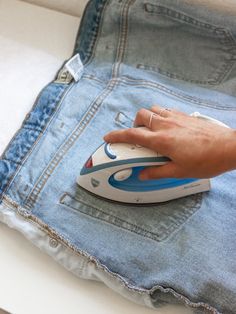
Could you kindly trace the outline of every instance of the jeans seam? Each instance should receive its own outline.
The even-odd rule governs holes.
[[[57,100],[55,110],[51,116],[47,124],[45,125],[43,130],[39,133],[34,142],[31,146],[29,150],[24,157],[19,165],[15,170],[12,176],[9,180],[8,183],[0,195],[0,203],[2,199],[2,195],[8,191],[10,187],[18,173],[33,151],[35,147],[40,140],[42,136],[46,133],[48,127],[53,119],[54,116],[57,112],[64,99],[65,95],[70,91],[74,84],[73,83],[70,85],[68,85],[68,87],[64,89],[61,95]],[[38,96],[35,101],[34,105],[31,111],[35,108],[37,103],[38,103],[39,97],[40,96]],[[43,90],[45,90],[45,88],[51,84],[53,84],[53,81],[45,86],[39,95],[42,95]],[[23,123],[27,121],[27,115],[25,119]],[[16,132],[16,136],[18,134],[19,130]],[[6,149],[4,152],[5,153]]]
[[[107,0],[104,5],[102,11],[100,15],[97,15],[98,19],[100,16],[99,24],[95,30],[93,32],[90,42],[89,47],[86,52],[87,54],[86,59],[87,57],[87,61],[84,62],[84,66],[88,66],[92,61],[93,60],[97,45],[99,39],[101,34],[102,24],[103,26],[103,21],[106,9],[110,0]],[[76,49],[75,50],[76,52]]]
[[[106,88],[97,97],[92,103],[84,118],[82,118],[66,141],[63,142],[61,146],[55,154],[34,185],[29,195],[25,200],[24,206],[29,209],[34,205],[37,199],[39,194],[49,178],[55,169],[66,153],[71,147],[75,142],[95,115],[103,101],[112,90],[115,85],[112,80],[112,82],[108,84]],[[99,98],[102,98],[102,102],[98,102]]]
[[[128,12],[130,7],[133,3],[136,0],[127,0],[124,5],[121,15],[120,30],[119,40],[117,50],[115,61],[112,71],[112,78],[117,78],[119,75],[119,71],[120,65],[124,57],[124,53],[126,44],[127,43],[128,23]]]
[[[28,210],[33,207],[41,191],[45,185],[48,179],[56,168],[59,163],[63,158],[66,153],[71,147],[75,142],[90,122],[101,106],[106,97],[110,94],[117,84],[116,77],[113,77],[108,83],[104,89],[96,98],[92,103],[90,107],[84,117],[80,121],[66,141],[63,142],[60,149],[56,153],[36,182],[28,195],[25,200],[24,205]],[[125,48],[125,43],[120,38],[118,47],[117,58],[119,58],[119,62],[115,62],[113,65],[112,73],[117,76],[122,59],[122,52]],[[124,4],[121,16],[122,25],[125,17],[128,13],[129,7],[135,0],[127,0]],[[122,27],[122,31],[119,36],[121,37],[125,37],[127,32],[127,19],[125,24],[124,22],[124,30]]]
[[[35,100],[33,107],[32,106],[31,111],[33,111],[35,109],[36,105],[37,104],[39,99],[43,92],[49,85],[53,83],[53,81],[44,86],[38,94]],[[19,130],[17,130],[13,137],[11,139],[7,146],[3,152],[0,156],[0,160],[2,159],[5,154],[5,153],[8,149],[14,140],[16,135],[18,134]],[[23,126],[26,121],[27,121],[29,113],[27,113],[22,123]]]
[[[128,76],[124,76],[118,79],[125,84],[129,84],[129,80],[130,82],[133,86],[140,86],[147,87],[145,86],[156,88],[168,94],[168,95],[172,95],[190,102],[206,107],[212,108],[220,110],[227,110],[236,111],[236,107],[234,108],[235,107],[222,106],[220,103],[218,107],[216,104],[218,104],[216,102],[212,103],[208,101],[203,101],[199,99],[189,95],[181,94],[170,89],[158,83],[151,81],[141,80],[131,79]],[[133,84],[132,84],[132,80],[135,83]],[[140,82],[139,84],[136,82]]]
[[[96,75],[90,74],[84,74],[83,77],[84,79],[93,80],[97,82],[102,84],[103,85],[104,85],[104,81],[95,76]]]
[[[23,128],[27,130],[34,131],[38,131],[36,132],[42,133],[42,129],[38,129],[38,128],[31,126],[33,127],[29,127],[32,125],[28,123],[26,124],[28,125],[23,125]]]
[[[219,110],[236,111],[236,106],[234,107],[223,105],[219,103],[201,99],[187,94],[177,92],[154,81],[142,79],[138,79],[132,78],[125,76],[121,76],[117,78],[116,77],[117,85],[120,83],[126,85],[130,85],[138,87],[138,86],[145,87],[149,87],[157,89],[167,94],[168,95],[174,96],[179,99],[196,104],[203,107],[213,108]],[[88,74],[82,77],[93,80],[103,84],[104,86],[104,81],[101,80],[94,75],[90,75]]]

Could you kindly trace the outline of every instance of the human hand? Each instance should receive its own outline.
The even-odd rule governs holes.
[[[236,168],[236,131],[232,129],[221,126],[208,121],[197,118],[175,110],[166,110],[158,106],[153,106],[150,110],[144,109],[139,110],[136,116],[134,126],[144,126],[147,128],[132,128],[121,130],[113,131],[104,136],[104,140],[111,143],[120,142],[136,144],[149,148],[165,156],[169,157],[172,160],[163,166],[151,166],[143,170],[140,174],[140,179],[153,179],[169,177],[170,178],[208,178],[213,177],[222,173]]]

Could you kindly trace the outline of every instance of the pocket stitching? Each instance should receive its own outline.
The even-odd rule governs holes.
[[[161,5],[156,5],[149,3],[145,3],[144,6],[146,12],[155,14],[168,16],[172,17],[172,18],[180,21],[185,22],[194,26],[198,26],[201,27],[215,31],[224,32],[225,34],[225,30],[223,28],[219,28],[211,24],[205,22],[201,22],[201,21],[187,15],[179,11],[177,11],[168,7],[160,6]],[[160,12],[159,12],[155,10],[159,10],[160,8]],[[147,8],[149,7],[150,9]]]
[[[210,80],[206,81],[188,79],[177,74],[166,71],[163,70],[155,66],[152,66],[141,64],[140,63],[135,66],[139,69],[141,69],[145,70],[159,73],[166,76],[174,79],[178,79],[183,80],[189,82],[201,84],[217,85],[219,82],[214,80]]]
[[[232,48],[236,48],[236,44],[235,40],[230,31],[224,28],[215,26],[211,24],[200,21],[181,12],[172,9],[167,7],[156,5],[149,3],[144,3],[144,9],[147,13],[152,14],[160,15],[169,17],[180,22],[190,24],[194,27],[204,28],[209,31],[211,31],[217,35],[216,40],[220,41],[220,45],[229,46],[227,52],[229,56],[218,68],[215,72],[211,74],[211,78],[207,81],[197,80],[185,78],[177,74],[168,72],[157,67],[140,64],[136,65],[138,69],[141,66],[147,70],[157,72],[164,75],[168,77],[179,79],[190,82],[194,83],[203,84],[216,85],[222,82],[224,78],[230,71],[236,59],[235,53]]]
[[[202,195],[194,195],[196,198],[195,204],[189,210],[189,207],[187,213],[181,213],[180,217],[178,217],[173,225],[160,233],[156,232],[155,233],[133,224],[114,215],[106,212],[98,208],[93,205],[87,203],[86,201],[76,198],[66,191],[59,200],[60,204],[64,205],[72,209],[85,215],[89,216],[94,219],[98,219],[108,224],[112,224],[116,227],[135,233],[146,238],[152,239],[157,242],[162,242],[166,239],[172,234],[180,229],[187,221],[200,207],[202,199]],[[124,224],[120,225],[100,217],[84,211],[79,208],[71,206],[71,200],[86,207],[91,208],[101,214],[108,216],[108,218],[112,217],[114,221],[119,221]],[[128,228],[123,225],[131,226],[134,228]],[[65,199],[67,196],[69,199],[67,202]],[[159,228],[163,227],[161,224]],[[169,217],[172,218],[174,217]]]
[[[85,202],[86,201],[79,200],[74,197],[68,193],[64,193],[61,198],[60,201],[61,204],[68,206],[68,207],[80,212],[83,214],[87,215],[95,219],[98,219],[103,221],[109,224],[112,224],[117,227],[134,232],[140,235],[144,235],[134,231],[135,229],[141,230],[148,234],[152,234],[158,236],[159,236],[158,233],[154,233],[130,223],[122,219],[111,214],[109,214],[96,207]],[[125,228],[122,226],[118,225],[106,220],[90,214],[80,210],[74,207],[68,202],[65,201],[65,198],[67,195],[68,197],[76,202],[80,203],[85,206],[88,207],[90,207],[107,216],[112,217],[116,220],[117,220],[121,221],[126,224],[134,227],[134,230],[132,229]],[[154,240],[156,240],[156,239],[152,237],[148,237]]]

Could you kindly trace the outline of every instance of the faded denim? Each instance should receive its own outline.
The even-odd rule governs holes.
[[[91,195],[77,186],[76,179],[86,159],[102,143],[104,134],[113,129],[131,127],[137,110],[142,107],[149,107],[156,103],[164,107],[177,108],[187,113],[198,111],[219,120],[236,129],[236,15],[235,11],[220,10],[219,6],[188,0],[92,0],[87,5],[80,26],[72,56],[79,54],[84,67],[82,75],[76,82],[63,65],[52,82],[43,88],[31,110],[1,157],[0,164],[0,220],[20,231],[31,241],[81,278],[99,280],[126,297],[136,302],[154,308],[168,304],[185,304],[198,313],[236,313],[236,217],[235,196],[236,172],[232,171],[212,179],[212,191],[152,206],[129,206],[107,201]]]

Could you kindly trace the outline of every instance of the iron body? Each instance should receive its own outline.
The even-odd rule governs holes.
[[[146,167],[153,166],[160,166],[168,163],[170,159],[157,153],[147,148],[136,145],[124,143],[103,143],[89,158],[82,169],[77,180],[78,185],[99,196],[115,201],[127,203],[134,203],[138,204],[163,202],[197,193],[208,191],[210,190],[210,179],[197,179],[193,178],[183,179],[177,179],[171,178],[167,179],[147,180],[139,180],[139,172]],[[226,127],[223,123],[195,112],[192,116],[208,120]]]

